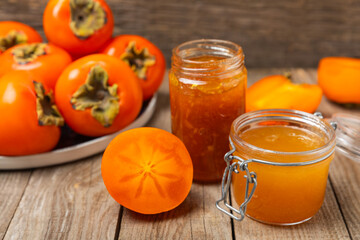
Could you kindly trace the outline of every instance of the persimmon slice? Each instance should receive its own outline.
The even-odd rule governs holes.
[[[193,165],[189,154],[182,141],[172,134],[164,130],[146,127],[129,130],[120,134],[115,138],[111,142],[105,150],[102,160],[101,170],[104,183],[111,196],[121,205],[133,211],[145,214],[154,214],[172,210],[184,201],[190,190],[193,178]]]

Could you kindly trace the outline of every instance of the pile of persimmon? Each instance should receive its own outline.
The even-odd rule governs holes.
[[[55,147],[59,141],[61,128],[65,123],[78,134],[95,137],[117,132],[135,120],[140,112],[144,100],[150,99],[160,86],[165,70],[165,60],[163,54],[155,45],[141,36],[131,35],[113,36],[114,18],[110,8],[104,0],[49,0],[43,15],[43,27],[48,42],[44,42],[39,34],[31,27],[22,23],[11,21],[0,22],[0,110],[4,115],[0,120],[0,154],[9,156],[34,154],[49,151]]]

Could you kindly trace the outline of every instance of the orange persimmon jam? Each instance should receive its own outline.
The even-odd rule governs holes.
[[[233,154],[244,160],[255,159],[266,161],[267,164],[256,161],[249,162],[247,166],[250,172],[255,172],[257,176],[257,186],[251,199],[246,208],[246,215],[258,221],[271,224],[288,225],[301,223],[310,219],[320,208],[323,202],[328,175],[329,164],[333,158],[335,145],[335,132],[330,124],[313,115],[299,111],[291,110],[263,110],[245,114],[234,121],[231,130],[230,137],[236,150]],[[240,206],[244,201],[246,179],[243,172],[232,174],[232,181],[233,195],[236,201]],[[294,166],[285,165],[290,163]]]
[[[183,141],[189,152],[193,162],[194,172],[194,180],[199,181],[217,181],[221,179],[226,164],[223,157],[224,153],[228,151],[228,135],[231,124],[235,118],[245,112],[246,70],[244,66],[244,57],[241,47],[231,42],[219,40],[198,40],[184,43],[173,50],[172,67],[169,76],[170,99],[171,109],[172,132]]]

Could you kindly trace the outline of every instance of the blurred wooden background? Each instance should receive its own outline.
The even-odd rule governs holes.
[[[113,34],[139,34],[149,39],[159,46],[170,63],[171,49],[182,42],[202,38],[214,38],[231,40],[243,46],[246,56],[246,66],[251,67],[316,67],[320,58],[327,56],[341,56],[360,57],[360,0],[216,0],[107,0],[113,12],[116,26]],[[42,13],[48,0],[0,0],[0,21],[7,20],[14,20],[26,23],[34,27],[42,33]]]

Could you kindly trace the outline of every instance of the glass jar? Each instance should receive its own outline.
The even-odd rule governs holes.
[[[237,118],[232,124],[229,138],[231,151],[226,154],[227,167],[224,173],[222,187],[222,197],[216,204],[219,209],[237,220],[242,220],[245,214],[251,218],[264,223],[283,225],[292,225],[304,222],[312,218],[320,208],[323,202],[327,182],[329,165],[334,156],[336,144],[336,134],[344,138],[344,132],[352,124],[359,129],[360,119],[342,115],[334,116],[331,122],[323,120],[320,114],[311,114],[294,110],[279,110],[263,110],[247,113]],[[360,149],[352,147],[351,142],[360,142],[360,136],[358,132],[352,135],[345,134],[348,138],[346,144],[342,140],[341,150],[350,156],[360,158]],[[232,193],[240,208],[236,209],[230,205],[227,197],[231,181],[232,183]],[[241,216],[230,213],[220,206],[220,202],[224,202],[225,206]],[[340,130],[335,134],[335,130],[338,125]],[[239,172],[245,171],[245,176]]]
[[[222,176],[223,170],[226,165],[223,159],[223,153],[227,151],[228,147],[228,131],[232,122],[236,117],[245,112],[245,97],[247,74],[244,64],[244,55],[241,47],[234,43],[228,41],[218,40],[196,40],[181,44],[173,50],[172,65],[169,75],[169,82],[172,128],[172,132],[183,141],[191,156],[194,168],[194,181],[213,181],[220,180]]]

